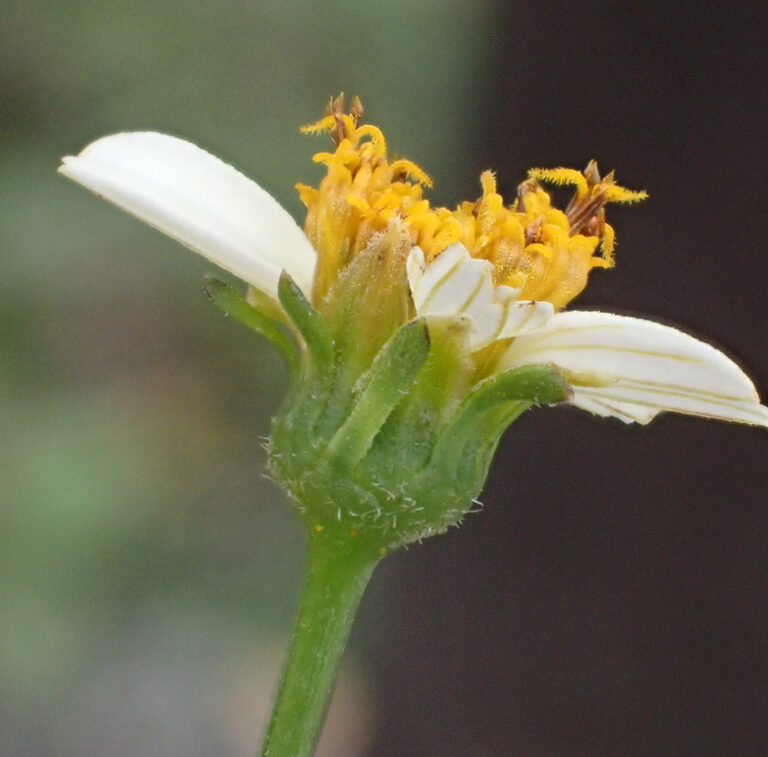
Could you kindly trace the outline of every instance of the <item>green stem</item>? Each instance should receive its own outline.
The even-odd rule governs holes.
[[[307,757],[312,754],[325,717],[339,662],[348,638],[357,607],[379,557],[368,550],[350,551],[319,534],[310,539],[305,582],[290,649],[279,691],[261,753],[262,757]]]

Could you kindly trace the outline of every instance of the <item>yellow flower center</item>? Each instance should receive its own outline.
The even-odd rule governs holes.
[[[332,101],[325,117],[301,130],[306,133],[330,132],[336,151],[316,153],[314,160],[325,165],[328,171],[317,189],[300,183],[296,186],[308,211],[304,229],[318,253],[314,298],[322,298],[345,266],[386,230],[397,224],[409,235],[411,244],[420,246],[429,262],[453,242],[461,242],[473,257],[489,260],[494,266],[494,282],[522,290],[521,299],[546,300],[561,309],[584,289],[590,269],[613,267],[614,229],[605,221],[605,205],[610,202],[631,203],[644,199],[647,193],[628,190],[614,183],[613,172],[601,178],[593,160],[583,172],[564,168],[531,170],[526,181],[519,185],[516,200],[507,206],[498,192],[494,173],[486,170],[481,176],[482,195],[476,202],[464,201],[454,210],[432,207],[423,196],[423,188],[432,186],[431,178],[416,164],[403,158],[389,162],[385,138],[377,126],[358,124],[364,110],[356,97],[347,113],[342,96]],[[550,195],[541,187],[542,182],[573,186],[576,192],[564,211],[552,206]]]

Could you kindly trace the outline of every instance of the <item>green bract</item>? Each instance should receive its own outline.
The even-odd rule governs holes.
[[[346,548],[386,551],[443,531],[461,519],[481,490],[495,449],[505,428],[531,404],[552,404],[569,398],[569,386],[559,372],[546,365],[531,365],[501,373],[470,386],[472,367],[463,348],[467,327],[459,320],[416,318],[399,327],[375,353],[367,368],[359,368],[360,357],[368,345],[334,338],[334,319],[327,323],[286,273],[282,275],[278,292],[294,337],[287,336],[281,324],[253,308],[236,291],[217,281],[208,282],[208,294],[222,310],[272,340],[286,357],[293,374],[287,397],[273,421],[269,453],[270,470],[290,496],[311,535],[333,540]]]

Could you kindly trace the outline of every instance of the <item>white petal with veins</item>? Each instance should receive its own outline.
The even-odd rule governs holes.
[[[554,308],[551,303],[544,301],[519,301],[514,303],[509,307],[506,319],[498,338],[514,337],[537,330],[543,326],[554,313]]]
[[[585,395],[582,389],[574,389],[574,395],[570,402],[579,408],[600,416],[617,418],[626,423],[636,422],[642,424],[646,424],[658,414],[658,410],[638,405],[609,401]]]
[[[510,345],[499,365],[500,370],[536,363],[550,363],[563,370],[574,389],[573,404],[595,413],[646,423],[658,412],[672,411],[768,426],[768,408],[761,405],[753,383],[732,360],[713,347],[673,328],[645,320],[606,313],[573,311],[555,314],[540,330],[519,337]]]
[[[461,242],[450,245],[427,265],[422,249],[415,247],[411,250],[407,263],[408,279],[417,313],[422,316],[467,318],[470,322],[470,349],[477,350],[500,338],[510,338],[542,326],[553,313],[553,306],[548,302],[516,301],[521,291],[504,285],[495,287],[493,283],[493,265],[487,260],[472,258]]]
[[[78,156],[65,157],[59,171],[163,232],[274,298],[280,273],[285,268],[306,294],[311,292],[316,254],[300,227],[270,194],[232,167],[192,144],[178,138],[151,132],[119,133],[100,139],[87,146]]]

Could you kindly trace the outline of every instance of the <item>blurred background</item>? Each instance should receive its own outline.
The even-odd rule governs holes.
[[[435,179],[434,202],[451,205],[478,194],[478,173],[491,166],[510,197],[529,166],[583,165],[592,156],[627,185],[651,193],[645,205],[608,212],[620,238],[615,271],[597,272],[577,305],[645,315],[688,328],[736,356],[768,391],[766,83],[765,49],[768,10],[745,3],[518,2],[190,0],[4,0],[0,44],[0,754],[15,757],[167,755],[241,757],[255,753],[285,650],[301,576],[303,536],[280,491],[265,479],[264,441],[286,377],[272,346],[221,317],[201,293],[210,265],[54,173],[60,157],[111,131],[153,129],[189,138],[254,177],[300,218],[294,183],[320,178],[309,157],[326,143],[296,130],[320,115],[331,94],[358,93],[395,152],[418,161]],[[363,602],[321,747],[323,756],[765,755],[768,751],[768,438],[767,431],[669,415],[640,430],[562,408],[527,413],[505,436],[484,494],[484,511],[442,537],[390,557],[381,565]]]

